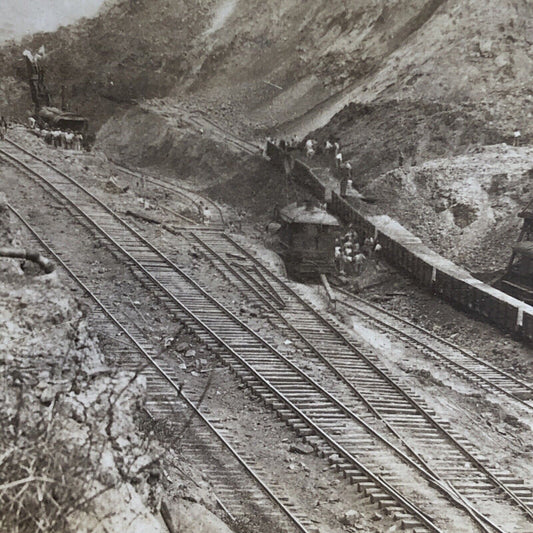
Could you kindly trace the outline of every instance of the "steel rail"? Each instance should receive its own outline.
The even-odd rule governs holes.
[[[160,252],[141,236],[132,228],[128,224],[123,221],[108,208],[100,201],[90,193],[74,180],[70,178],[65,174],[51,166],[52,165],[46,164],[51,168],[68,179],[80,189],[90,196],[102,207],[111,215],[118,220],[120,224],[126,227],[131,231],[148,247],[152,250],[165,261],[170,265],[184,277],[199,290],[203,293],[205,297],[209,299],[227,314],[231,314],[228,310],[223,307],[220,303],[215,300],[199,286],[196,282],[180,269],[169,260]],[[64,196],[67,201],[76,209],[82,213],[88,220],[91,224],[95,225],[95,223],[75,204],[64,195],[60,191],[56,189],[56,190],[60,195]],[[268,347],[268,343],[258,336],[252,331],[244,325],[244,326],[266,346]],[[22,165],[27,167],[31,172],[35,174],[43,180],[47,181],[45,177],[40,176],[31,169],[22,163],[18,163]],[[180,306],[184,308],[190,313],[181,302],[177,302]],[[156,279],[148,273],[147,274],[151,276],[155,283],[157,283],[160,285]],[[242,322],[232,315],[234,320],[242,324]],[[233,354],[243,361],[237,353],[233,352]],[[121,249],[123,252],[129,255],[122,247]],[[108,234],[106,238],[113,240]],[[198,321],[200,318],[192,316]],[[216,335],[217,334],[209,330],[212,334]],[[118,243],[115,242],[116,245],[120,247]],[[271,346],[270,349],[275,351]],[[97,229],[101,229],[96,225]],[[135,261],[131,256],[129,257]],[[243,252],[247,253],[244,249]],[[144,269],[140,264],[140,267]],[[231,349],[230,347],[226,345],[227,347]],[[284,403],[287,403],[286,399]],[[207,326],[202,323],[205,327]],[[327,325],[329,323],[326,321]],[[244,361],[245,365],[247,363]],[[16,159],[11,156],[13,159]],[[289,288],[291,291],[293,290]],[[54,187],[53,185],[50,186]],[[165,289],[164,287],[161,288]],[[455,444],[458,445],[458,443]]]
[[[188,118],[198,126],[202,126],[200,121],[203,120],[215,128],[220,132],[225,135],[225,139],[229,141],[238,147],[252,155],[256,155],[260,149],[262,151],[262,145],[257,145],[241,138],[234,134],[229,132],[228,129],[223,127],[213,120],[206,116],[206,114],[200,111],[195,111],[190,113]],[[192,115],[197,114],[201,116],[200,120]]]
[[[103,303],[55,252],[13,206],[8,204],[8,207],[39,242],[55,259],[69,275],[85,292],[116,327],[125,335],[138,351],[142,355],[179,397],[183,399],[186,404],[223,445],[243,468],[246,472],[260,487],[265,494],[281,509],[284,514],[296,527],[302,533],[309,533],[298,519],[268,487],[224,437],[188,397],[183,391],[181,385],[176,383],[168,373],[139,343],[131,334],[127,328],[119,321]]]
[[[365,427],[369,432],[393,450],[408,464],[415,469],[454,503],[467,512],[478,525],[486,532],[483,522],[500,532],[504,531],[470,504],[466,503],[463,497],[458,497],[458,491],[431,469],[427,463],[405,440],[390,424],[354,386],[347,378],[343,375],[328,361],[324,361],[329,368],[333,370],[345,385],[358,397],[374,416],[381,421],[419,463],[417,463],[380,433],[376,431],[357,415],[327,391],[323,390],[321,386],[297,367],[290,360],[286,360],[287,364],[296,369],[296,371],[315,386],[349,416]],[[231,264],[193,232],[190,232],[194,239],[230,270],[232,274],[255,293],[258,293],[254,286],[248,281],[244,280]],[[316,347],[287,319],[270,302],[266,302],[270,310],[290,329],[318,356],[322,359],[325,358]]]
[[[335,286],[335,290],[345,296],[361,302],[365,305],[406,325],[439,342],[460,353],[464,356],[514,382],[521,387],[528,390],[533,396],[533,386],[519,379],[505,371],[480,358],[449,341],[433,333],[426,329],[411,322],[346,290]],[[381,325],[387,329],[419,346],[421,346],[429,350],[452,365],[473,376],[478,380],[484,382],[489,386],[510,397],[529,409],[533,409],[533,405],[530,404],[510,391],[492,382],[488,379],[480,375],[447,356],[428,344],[374,316],[369,313],[358,308],[352,304],[342,300],[338,300],[341,304],[352,309],[358,313]]]
[[[42,182],[44,182],[61,197],[101,234],[125,255],[157,286],[196,323],[222,346],[260,382],[264,384],[273,395],[277,397],[287,406],[333,449],[361,471],[369,479],[386,492],[404,508],[432,531],[439,531],[438,527],[427,517],[425,513],[403,496],[386,481],[369,470],[345,449],[318,426],[289,399],[260,374],[200,318],[196,315],[171,292],[109,234],[97,224],[72,200],[44,177],[10,154],[0,150],[10,159],[15,161]],[[128,230],[148,248],[170,266],[207,299],[233,321],[249,332],[262,344],[273,353],[283,356],[215,299],[210,295],[182,270],[144,238],[132,227],[124,221],[95,196],[74,180],[48,163],[22,149],[24,152],[42,162],[89,196],[109,215]]]
[[[268,301],[266,297],[259,292],[255,286],[249,285],[252,291],[259,300],[267,306],[270,310],[274,311],[275,309],[271,302]],[[198,244],[209,251],[212,252],[210,248],[193,232],[191,234],[197,244]],[[239,272],[238,274],[235,270],[235,274],[238,278],[243,284],[247,284],[247,282]],[[223,261],[229,266],[225,259],[221,258],[222,262]]]
[[[287,291],[322,323],[334,333],[385,380],[400,394],[436,429],[446,436],[449,441],[456,447],[484,473],[492,482],[496,486],[503,492],[532,519],[533,517],[533,511],[503,483],[460,443],[443,427],[413,398],[406,392],[389,376],[354,345],[351,340],[346,337],[344,333],[339,330],[302,298],[290,287],[280,279],[245,249],[228,235],[224,233],[223,237],[231,243],[242,253],[254,263],[261,268]],[[342,372],[337,369],[327,358],[318,352],[320,359],[329,367],[345,382],[349,382]]]
[[[127,174],[140,178],[142,178],[157,186],[167,190],[172,191],[182,196],[192,202],[196,206],[199,211],[200,208],[199,203],[193,199],[190,195],[194,194],[194,195],[198,196],[215,208],[217,210],[222,226],[225,227],[225,219],[221,209],[216,202],[198,192],[192,190],[182,185],[176,185],[175,183],[171,183],[161,178],[157,178],[153,176],[143,174],[138,171],[134,171],[116,162],[112,161],[115,166],[121,171]]]

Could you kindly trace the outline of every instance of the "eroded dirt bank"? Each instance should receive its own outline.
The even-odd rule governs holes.
[[[88,325],[89,307],[66,286],[64,276],[55,272],[44,276],[35,265],[16,260],[0,259],[0,321],[1,325],[0,384],[2,392],[2,408],[0,430],[0,530],[14,533],[34,531],[37,523],[42,531],[68,531],[102,533],[106,531],[159,532],[164,533],[168,531],[159,511],[163,503],[170,511],[170,515],[183,532],[197,533],[197,523],[203,523],[205,533],[229,533],[229,529],[206,508],[215,506],[209,487],[198,472],[157,439],[157,427],[149,424],[142,409],[146,394],[145,381],[140,372],[128,372],[114,366]],[[13,223],[2,197],[0,205],[0,237],[3,245],[32,245]]]

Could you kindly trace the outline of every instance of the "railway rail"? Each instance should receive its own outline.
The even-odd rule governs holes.
[[[134,171],[115,162],[113,164],[122,172],[138,179],[142,179],[158,187],[171,192],[187,200],[199,210],[201,207],[200,202],[210,205],[217,214],[219,220],[216,224],[211,224],[211,228],[220,229],[225,228],[226,222],[223,213],[220,207],[208,197],[181,185],[176,184],[163,179],[152,176],[140,171]]]
[[[207,475],[217,495],[217,502],[231,521],[251,513],[257,513],[282,532],[318,533],[316,526],[296,511],[289,499],[272,482],[267,484],[238,446],[233,437],[218,420],[211,420],[198,406],[198,391],[183,386],[171,365],[161,359],[151,342],[126,313],[121,312],[106,293],[106,289],[88,272],[76,272],[72,265],[72,261],[65,258],[65,254],[54,249],[14,207],[8,206],[41,248],[56,260],[77,285],[93,300],[93,310],[91,320],[93,326],[97,326],[99,333],[110,339],[120,339],[113,353],[106,352],[124,370],[141,373],[147,380],[146,411],[155,420],[170,422],[174,432],[180,434],[180,450]],[[189,425],[185,432],[181,431],[186,420]],[[192,412],[194,416],[189,421],[187,411]]]
[[[337,327],[332,346],[323,336],[334,327],[319,314],[311,315],[308,309],[294,308],[302,305],[291,291],[278,287],[276,280],[270,279],[270,291],[275,289],[288,310],[299,312],[300,338],[310,340],[310,346],[325,346],[336,353],[328,353],[328,358],[341,365],[348,377],[339,372],[347,383],[358,377],[361,390],[357,396],[399,434],[406,426],[414,435],[417,446],[426,442],[425,451],[438,445],[442,479],[449,485],[425,483],[424,468],[415,472],[412,461],[407,463],[410,469],[407,477],[399,480],[398,460],[405,464],[405,456],[401,457],[347,407],[337,400],[199,286],[195,281],[79,184],[51,166],[15,145],[0,152],[16,166],[22,169],[58,197],[143,274],[170,309],[185,316],[184,321],[203,338],[221,348],[221,357],[294,428],[352,480],[360,490],[409,527],[439,532],[441,524],[448,527],[453,518],[463,524],[471,518],[470,530],[504,531],[476,508],[497,504],[506,510],[507,525],[516,532],[531,524],[528,516],[518,519],[515,507],[529,515],[531,493],[512,478],[496,477],[468,452],[411,397],[393,383],[369,356],[362,354]],[[205,232],[204,237],[215,238],[217,232]],[[351,349],[353,353],[339,353],[339,347]],[[453,441],[454,451],[441,448]],[[358,455],[370,462],[370,468],[362,463]],[[475,499],[475,508],[463,498]],[[462,484],[460,493],[456,493],[458,479]],[[441,505],[446,513],[438,515]],[[444,504],[452,498],[453,506]],[[445,479],[446,472],[455,474]]]
[[[199,127],[207,127],[214,128],[224,139],[238,148],[252,155],[255,155],[262,152],[263,148],[262,146],[248,141],[230,132],[229,130],[210,118],[206,113],[197,110],[189,113],[188,119]]]
[[[221,356],[245,381],[276,409],[280,416],[302,435],[307,437],[336,464],[340,463],[343,470],[364,494],[368,495],[407,527],[419,527],[427,531],[441,531],[426,514],[439,497],[437,491],[433,491],[425,513],[391,485],[382,474],[376,474],[360,462],[345,445],[349,444],[357,451],[357,444],[368,446],[373,442],[367,438],[365,443],[352,440],[361,431],[359,423],[354,424],[354,433],[348,432],[348,442],[341,443],[330,435],[331,430],[339,431],[338,417],[344,417],[338,405],[327,405],[310,381],[302,382],[301,378],[273,348],[204,291],[181,270],[81,186],[43,161],[36,162],[31,154],[25,153],[25,159],[32,163],[32,168],[15,156],[21,157],[20,149],[13,145],[14,154],[2,149],[1,154],[30,175],[47,190],[62,200],[77,217],[90,226],[115,249],[137,267],[150,282],[153,289],[174,313],[186,315],[183,320],[207,342],[223,348]],[[410,487],[401,487],[416,492],[421,488],[412,479]],[[458,520],[466,520],[465,513],[460,513]],[[422,492],[427,495],[428,487],[425,483]]]
[[[470,499],[483,498],[474,485],[460,478],[476,478],[474,472],[478,472],[478,488],[486,482],[486,487],[501,488],[530,518],[533,500],[531,490],[508,472],[495,471],[484,458],[477,458],[473,446],[449,429],[447,422],[436,419],[422,401],[412,392],[403,390],[388,376],[386,370],[379,367],[379,362],[373,353],[366,353],[363,346],[357,346],[348,339],[341,325],[332,323],[299,297],[293,288],[276,276],[227,235],[212,233],[199,235],[191,232],[192,240],[200,245],[217,267],[251,299],[255,298],[274,314],[274,326],[291,330],[297,338],[305,340],[308,349],[307,358],[314,356],[346,384],[351,387],[353,394],[361,397],[370,411],[387,424],[392,433],[398,435],[410,443],[410,448],[433,460],[429,460],[436,475],[464,492]],[[449,466],[452,461],[463,464],[465,468],[454,471]],[[233,259],[240,256],[244,260],[239,263]],[[268,286],[261,280],[268,277]],[[262,278],[253,273],[262,272]],[[434,461],[434,454],[440,459]]]
[[[460,376],[465,378],[479,386],[490,391],[505,395],[520,403],[524,407],[533,410],[533,385],[526,382],[500,369],[472,353],[418,325],[411,322],[361,297],[339,287],[335,287],[336,293],[342,296],[336,300],[353,313],[379,328],[386,333],[390,333],[416,347],[421,349],[431,357],[441,362]]]

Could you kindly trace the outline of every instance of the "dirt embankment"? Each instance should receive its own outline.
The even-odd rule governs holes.
[[[392,101],[363,104],[353,102],[332,118],[328,125],[309,134],[322,147],[328,138],[334,138],[339,140],[344,160],[351,161],[358,186],[365,185],[372,179],[383,173],[403,165],[409,167],[434,159],[462,154],[476,146],[512,141],[512,134],[506,135],[498,129],[498,125],[489,108],[484,109],[473,104],[461,104],[396,100]]]
[[[0,416],[0,530],[21,533],[39,530],[44,532],[67,531],[102,533],[109,531],[132,531],[168,532],[158,511],[164,502],[175,525],[185,533],[196,533],[200,523],[206,533],[230,533],[229,529],[205,507],[214,507],[214,499],[200,473],[185,462],[171,449],[157,440],[157,426],[146,422],[141,410],[146,394],[144,379],[139,372],[130,372],[114,368],[88,327],[88,308],[76,300],[63,284],[61,274],[42,275],[36,267],[19,268],[19,261],[0,259],[0,322],[2,326],[0,361],[0,387],[3,401]],[[0,243],[10,245],[15,241],[24,245],[24,235],[12,227],[8,211],[0,204]],[[146,425],[141,431],[139,424],[143,419]]]
[[[297,186],[293,181],[288,179],[259,154],[243,153],[221,136],[219,130],[208,124],[201,128],[196,124],[188,123],[182,114],[171,108],[163,108],[157,111],[131,110],[116,118],[107,122],[99,134],[96,148],[104,152],[115,161],[144,168],[148,173],[161,174],[179,185],[187,185],[229,207],[232,214],[228,219],[238,220],[238,211],[243,216],[249,216],[263,225],[271,221],[275,205],[282,206],[293,201],[311,197],[311,193]]]
[[[100,149],[113,159],[135,166],[153,168],[182,181],[192,181],[195,187],[202,187],[216,182],[225,176],[230,175],[243,167],[247,157],[238,151],[231,150],[215,136],[198,128],[192,128],[185,125],[178,119],[174,119],[144,110],[133,109],[118,117],[107,122],[99,134],[96,149]]]
[[[483,82],[484,71],[503,77],[502,87],[512,87],[515,81],[522,81],[529,65],[519,17],[528,16],[527,5],[519,0],[500,3],[501,20],[509,20],[499,30],[490,8],[482,9],[471,0],[410,2],[406,0],[394,0],[384,5],[382,1],[368,0],[350,6],[343,0],[334,0],[328,3],[279,0],[226,2],[211,0],[154,0],[150,2],[115,2],[99,16],[51,33],[38,34],[18,44],[10,43],[0,50],[0,71],[5,82],[0,101],[4,114],[21,116],[30,105],[26,71],[20,54],[25,47],[35,50],[44,43],[49,54],[44,63],[49,86],[58,103],[63,84],[70,107],[89,116],[96,129],[117,111],[148,98],[168,96],[180,100],[202,96],[209,102],[232,104],[238,109],[237,119],[249,121],[250,130],[264,131],[304,117],[301,126],[308,131],[316,126],[305,113],[318,109],[321,120],[342,108],[342,97],[369,102],[381,96],[425,100],[437,97],[451,101],[470,99],[469,83]],[[470,67],[468,83],[461,83],[461,92],[454,91],[451,83],[466,58]],[[439,66],[430,77],[427,69],[428,62]]]
[[[202,97],[202,104],[230,105],[235,108],[234,122],[245,122],[249,133],[290,129],[303,133],[323,126],[349,102],[368,103],[390,101],[442,102],[447,105],[484,102],[484,109],[490,108],[503,130],[516,127],[529,131],[529,122],[523,112],[533,101],[529,80],[533,59],[529,37],[533,6],[525,0],[510,0],[481,3],[474,0],[427,0],[423,2],[365,0],[352,5],[343,0],[304,2],[290,0],[214,1],[154,0],[150,2],[111,2],[109,8],[98,16],[52,33],[38,34],[19,43],[9,43],[0,50],[2,80],[0,109],[4,114],[21,116],[31,107],[22,50],[26,47],[34,50],[44,43],[49,53],[44,62],[49,86],[58,103],[63,84],[70,107],[88,115],[96,129],[116,112],[149,98],[168,97],[180,101]]]
[[[378,198],[378,203],[372,207],[374,211],[385,212],[398,220],[430,246],[453,261],[466,267],[475,273],[491,275],[505,268],[510,258],[512,243],[517,239],[523,221],[517,215],[533,193],[531,182],[533,149],[524,147],[512,147],[504,144],[476,148],[464,155],[453,158],[436,159],[415,167],[398,168],[371,180],[365,189],[366,193]]]

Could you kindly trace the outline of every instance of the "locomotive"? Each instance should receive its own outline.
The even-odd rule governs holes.
[[[523,226],[518,241],[512,246],[512,253],[507,270],[496,286],[505,292],[533,306],[533,199],[518,216],[523,219]]]

